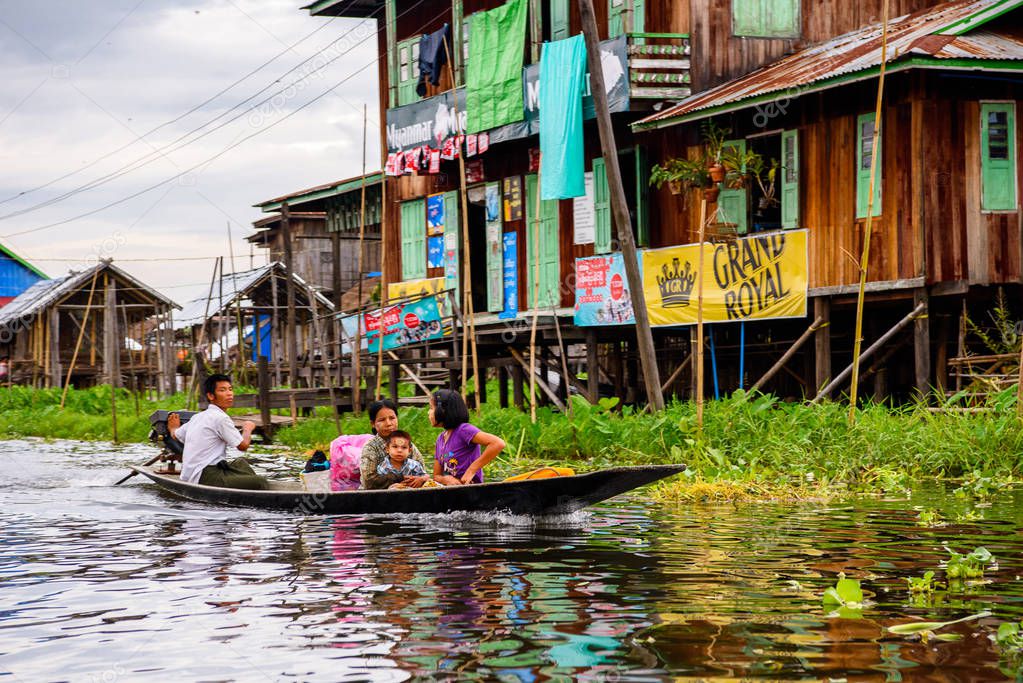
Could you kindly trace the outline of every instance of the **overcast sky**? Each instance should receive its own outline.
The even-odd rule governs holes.
[[[96,255],[112,256],[116,263],[181,304],[200,293],[212,274],[213,259],[141,262],[130,259],[228,256],[227,223],[231,223],[237,270],[249,268],[251,223],[263,216],[250,205],[300,189],[356,175],[361,172],[363,104],[369,107],[368,171],[379,168],[375,22],[311,17],[297,0],[5,0],[0,18],[0,189],[0,241],[53,277],[95,261]],[[189,115],[175,120],[272,59],[269,64]],[[127,168],[126,173],[61,200],[56,198]],[[184,143],[217,126],[223,127],[190,144]],[[46,201],[51,205],[6,218]],[[256,265],[266,261],[257,251]]]

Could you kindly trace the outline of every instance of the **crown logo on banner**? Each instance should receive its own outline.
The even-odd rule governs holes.
[[[657,275],[656,280],[659,287],[662,301],[662,307],[667,308],[684,307],[690,305],[690,299],[696,280],[696,273],[694,273],[690,262],[686,261],[684,271],[680,269],[680,261],[677,257],[672,260],[673,270],[669,270],[668,264],[663,264],[661,270],[663,275]]]

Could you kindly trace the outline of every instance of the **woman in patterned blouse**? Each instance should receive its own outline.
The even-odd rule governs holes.
[[[398,428],[397,406],[390,398],[372,402],[368,410],[372,431],[375,436],[365,445],[361,453],[360,466],[361,483],[363,489],[377,489],[386,488],[394,482],[386,477],[377,473],[379,464],[388,458],[385,439]],[[412,488],[422,487],[430,479],[429,475],[419,477],[407,477],[403,483]],[[414,443],[411,447],[410,460],[415,460],[424,465],[423,457]]]

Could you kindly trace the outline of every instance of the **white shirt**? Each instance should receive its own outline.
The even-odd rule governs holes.
[[[236,447],[242,442],[242,436],[229,416],[218,406],[210,404],[206,410],[192,417],[187,423],[183,424],[176,430],[175,437],[184,444],[182,463],[181,480],[191,483],[197,483],[204,468],[226,459],[226,450],[227,446]]]

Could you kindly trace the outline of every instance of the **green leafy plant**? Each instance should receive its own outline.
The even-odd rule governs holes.
[[[928,508],[919,510],[918,514],[917,525],[924,527],[937,527],[944,526],[946,523],[940,512],[938,510]]]
[[[844,573],[840,573],[836,585],[825,590],[822,597],[823,604],[827,607],[844,608],[855,610],[862,609],[864,598],[859,579],[847,579]]]
[[[972,498],[984,501],[990,499],[1004,487],[1007,482],[994,476],[983,473],[978,470],[974,470],[963,479],[961,486],[954,490],[952,494],[961,499],[968,499]]]
[[[1010,311],[1004,291],[1000,287],[996,293],[995,304],[988,314],[991,325],[982,326],[976,323],[967,315],[966,322],[968,330],[976,336],[984,345],[989,353],[996,354],[1019,354],[1021,347],[1021,337],[1017,329],[1016,321]]]
[[[954,551],[946,546],[945,549],[950,553],[950,557],[946,564],[946,574],[950,584],[957,582],[972,581],[982,579],[987,568],[995,563],[995,558],[985,547],[978,547],[968,554],[964,555]]]
[[[927,570],[922,577],[906,577],[909,592],[913,595],[927,595],[933,593],[935,590],[946,587],[942,583],[934,581],[935,572],[932,570]]]
[[[990,612],[983,612],[958,619],[944,622],[914,622],[887,627],[888,632],[899,635],[912,636],[918,636],[925,642],[933,639],[945,641],[961,640],[962,636],[958,634],[938,634],[934,632],[949,626],[990,616]]]
[[[1002,663],[1001,670],[1008,676],[1018,680],[1023,674],[1023,621],[1018,623],[1008,622],[1000,624],[994,636],[994,640],[1000,655],[1000,659]]]

